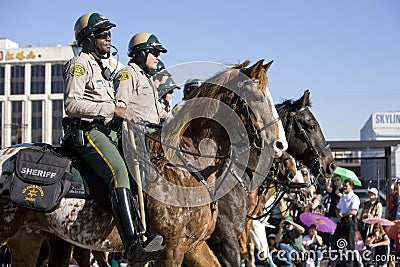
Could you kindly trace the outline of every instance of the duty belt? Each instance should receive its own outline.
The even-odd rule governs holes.
[[[62,120],[62,126],[64,131],[67,131],[72,129],[76,129],[85,131],[89,131],[93,129],[96,126],[101,126],[105,127],[104,124],[104,117],[97,117],[91,121],[87,121],[80,118],[72,117],[64,117]]]

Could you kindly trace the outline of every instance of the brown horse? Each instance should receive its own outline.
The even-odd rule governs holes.
[[[165,238],[165,250],[156,263],[163,266],[179,266],[183,261],[191,266],[219,266],[218,260],[204,242],[213,231],[218,211],[211,203],[233,186],[229,185],[229,177],[219,183],[219,178],[236,158],[231,157],[233,153],[242,157],[249,144],[260,148],[261,159],[265,159],[259,167],[263,169],[273,155],[273,151],[279,152],[286,147],[285,140],[278,140],[279,130],[272,110],[274,106],[266,96],[266,70],[269,66],[260,61],[248,68],[226,70],[209,79],[203,86],[200,97],[208,101],[189,103],[182,110],[182,117],[171,124],[186,120],[185,125],[171,127],[178,132],[170,139],[165,155],[156,164],[158,171],[164,179],[173,184],[196,189],[198,194],[195,199],[180,188],[167,192],[160,179],[153,183],[144,180],[144,186],[147,190],[147,216],[149,229],[163,234]],[[77,199],[63,199],[59,207],[52,213],[44,214],[15,207],[8,199],[10,169],[3,168],[13,164],[10,159],[3,165],[0,196],[0,208],[2,216],[0,220],[0,243],[4,244],[20,230],[48,232],[73,244],[90,249],[100,250],[123,251],[122,244],[113,223],[110,210],[94,202]],[[199,118],[193,110],[200,106],[209,113]],[[215,152],[213,160],[206,160],[206,166],[202,160],[204,154],[211,155]],[[183,149],[178,153],[167,151],[171,147],[179,147]],[[22,259],[29,250],[24,250],[18,255]],[[225,113],[224,107],[229,107],[233,112]],[[180,208],[175,204],[183,199],[183,204]],[[152,157],[159,156],[158,151],[152,152]],[[244,128],[245,136],[238,129]],[[228,121],[220,120],[228,115]],[[155,139],[148,139],[151,144]],[[181,166],[186,165],[190,171]],[[208,185],[208,191],[203,184]],[[222,122],[223,126],[215,121]],[[211,142],[211,146],[206,145]]]

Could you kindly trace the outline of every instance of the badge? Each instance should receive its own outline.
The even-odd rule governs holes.
[[[128,80],[132,78],[131,74],[130,73],[126,71],[123,71],[119,73],[117,77],[118,80],[121,81]]]
[[[86,74],[86,71],[83,65],[79,64],[76,64],[72,66],[71,67],[69,71],[70,74],[74,76],[78,76],[76,77],[82,76]]]

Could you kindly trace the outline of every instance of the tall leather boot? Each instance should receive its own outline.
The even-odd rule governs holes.
[[[146,241],[142,242],[141,237],[145,232],[139,216],[137,204],[129,188],[114,188],[112,195],[112,207],[114,219],[126,252],[130,266],[142,266],[147,262],[156,259],[163,249],[162,243],[163,241],[163,237],[157,234],[148,235]]]

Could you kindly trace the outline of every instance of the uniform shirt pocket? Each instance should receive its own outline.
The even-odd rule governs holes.
[[[93,80],[91,81],[90,90],[87,91],[87,97],[91,99],[96,101],[103,100],[107,97],[107,87],[108,89],[106,82],[103,80],[99,79],[97,80]]]

